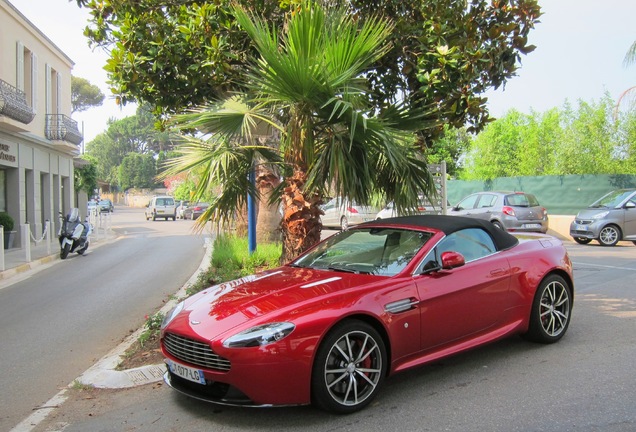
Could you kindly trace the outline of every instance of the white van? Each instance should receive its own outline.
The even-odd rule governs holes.
[[[154,221],[158,218],[163,218],[167,220],[171,218],[173,221],[176,220],[176,208],[174,198],[169,196],[154,196],[151,200],[145,211],[145,216],[146,220],[152,219]]]

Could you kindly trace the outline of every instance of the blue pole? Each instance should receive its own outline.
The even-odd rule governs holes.
[[[248,250],[250,255],[254,253],[256,249],[256,206],[253,197],[248,193],[247,199],[248,221]],[[249,181],[254,188],[255,184],[255,173],[253,169],[249,175]]]

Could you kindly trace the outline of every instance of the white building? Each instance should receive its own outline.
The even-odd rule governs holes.
[[[65,213],[75,205],[73,158],[80,153],[81,134],[75,121],[71,119],[71,69],[75,63],[65,54],[7,0],[0,1],[0,212],[6,212],[14,219],[17,245],[26,239],[20,239],[20,224],[29,223],[32,235],[37,238],[42,234],[45,220],[50,220],[57,224],[59,211]]]

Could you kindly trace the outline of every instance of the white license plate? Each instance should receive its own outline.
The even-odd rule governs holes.
[[[167,358],[168,365],[171,372],[180,377],[190,381],[205,385],[205,379],[203,371],[180,364],[173,361]]]
[[[541,228],[541,224],[524,224],[523,227],[527,229],[537,229]]]
[[[587,231],[587,226],[585,225],[577,225],[579,224],[575,225],[575,230],[580,231]]]

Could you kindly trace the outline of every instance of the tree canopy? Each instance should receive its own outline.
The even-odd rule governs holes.
[[[536,0],[379,0],[321,0],[325,6],[344,5],[355,19],[366,19],[377,14],[393,22],[394,28],[388,40],[388,52],[367,68],[365,75],[369,91],[365,95],[377,109],[404,97],[416,105],[434,105],[440,124],[447,123],[458,127],[467,124],[470,131],[479,131],[489,120],[485,97],[479,96],[489,88],[502,86],[515,75],[522,55],[534,50],[527,37],[542,13]],[[238,24],[231,5],[235,3],[249,10],[258,11],[273,28],[281,28],[287,12],[297,7],[301,0],[245,0],[206,2],[187,0],[138,0],[133,2],[118,0],[77,0],[77,4],[90,10],[92,18],[85,32],[91,43],[107,47],[112,55],[106,66],[112,88],[122,104],[132,100],[153,104],[157,113],[174,113],[219,99],[231,91],[241,90],[249,62],[256,56],[256,48],[246,33]],[[422,132],[422,138],[434,137],[442,131],[439,126]]]
[[[173,133],[166,131],[159,131],[155,126],[155,118],[148,110],[146,105],[140,105],[135,115],[119,120],[109,120],[106,131],[98,135],[86,145],[86,152],[96,161],[98,178],[113,185],[120,185],[120,180],[124,178],[126,184],[133,184],[138,187],[148,187],[154,185],[152,176],[141,182],[136,181],[130,182],[128,178],[137,178],[134,173],[125,172],[123,178],[119,167],[129,154],[149,156],[152,160],[161,159],[161,155],[175,147],[177,141]],[[126,163],[126,168],[134,167],[132,163]],[[144,174],[147,178],[148,170],[144,169]]]
[[[100,106],[103,102],[105,96],[98,87],[92,84],[86,79],[74,76],[71,76],[71,95],[72,113],[84,111],[92,107]]]
[[[554,108],[543,113],[533,112],[526,115],[512,109],[503,117],[490,124],[475,138],[466,154],[461,178],[468,180],[486,180],[500,177],[584,174],[625,174],[636,173],[636,123],[636,112],[621,112],[617,118],[614,114],[615,102],[607,95],[599,101],[587,102],[580,100],[574,105],[567,102],[560,108]]]
[[[245,74],[245,91],[186,115],[177,117],[183,128],[197,128],[206,138],[191,137],[188,145],[180,147],[185,155],[176,159],[167,174],[188,171],[198,167],[205,168],[196,192],[199,196],[213,185],[223,185],[223,189],[204,216],[232,217],[245,200],[245,191],[257,195],[247,176],[255,166],[277,165],[284,171],[284,182],[277,195],[282,197],[283,219],[281,226],[283,241],[283,260],[287,261],[315,244],[321,238],[320,205],[328,188],[339,196],[360,202],[369,202],[371,195],[380,190],[399,207],[417,201],[418,193],[430,194],[433,187],[426,163],[415,140],[414,130],[426,124],[426,113],[396,105],[377,113],[365,92],[364,71],[387,51],[386,40],[393,31],[393,24],[379,18],[356,20],[342,8],[323,9],[317,2],[304,1],[279,29],[268,25],[264,18],[237,6],[234,15],[253,41],[260,55]],[[261,145],[256,138],[260,134],[270,135],[274,131],[281,137],[270,146]]]

